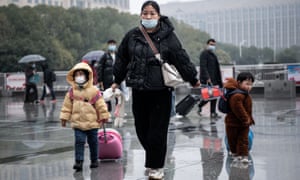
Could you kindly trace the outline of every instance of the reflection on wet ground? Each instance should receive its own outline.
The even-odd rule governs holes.
[[[299,155],[300,151],[300,99],[288,99],[272,100],[254,96],[253,103],[253,113],[257,125],[253,127],[254,135],[254,142],[250,157],[252,161],[249,165],[234,163],[228,155],[224,143],[224,123],[222,117],[214,124],[210,123],[208,104],[204,110],[204,117],[199,117],[196,113],[196,108],[186,117],[170,121],[167,156],[165,166],[165,180],[200,179],[208,180],[215,179],[228,179],[232,180],[243,179],[275,180],[288,179],[298,179],[300,163]],[[123,140],[123,158],[117,161],[109,162],[101,162],[99,167],[93,170],[89,169],[88,152],[86,148],[85,156],[84,169],[82,173],[74,173],[72,168],[74,155],[73,146],[73,132],[71,128],[62,128],[58,119],[63,97],[59,97],[57,103],[53,104],[47,101],[43,104],[24,104],[21,97],[0,97],[0,179],[11,180],[69,179],[84,180],[96,179],[121,180],[139,180],[146,179],[144,164],[144,153],[136,137],[130,106],[130,102],[126,105],[127,121],[124,127],[116,129],[121,133]],[[177,102],[181,99],[183,95],[177,95]]]

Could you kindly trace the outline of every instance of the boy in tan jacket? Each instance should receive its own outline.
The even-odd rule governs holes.
[[[109,118],[110,115],[107,109],[107,106],[100,92],[97,88],[93,86],[93,74],[91,69],[88,64],[84,63],[78,63],[68,72],[67,77],[67,81],[71,86],[70,90],[66,93],[63,104],[61,110],[60,117],[63,128],[66,126],[66,122],[70,122],[71,126],[74,130],[75,138],[75,163],[73,167],[76,171],[81,171],[82,169],[84,158],[84,150],[86,139],[89,146],[91,163],[89,168],[94,168],[98,167],[98,141],[97,134],[102,122],[106,122]]]

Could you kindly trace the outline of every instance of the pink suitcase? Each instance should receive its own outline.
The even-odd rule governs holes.
[[[110,128],[105,128],[104,124],[102,130],[101,128],[98,132],[99,150],[99,159],[102,160],[114,160],[119,159],[122,157],[123,149],[122,142],[122,138],[118,131],[114,129]]]

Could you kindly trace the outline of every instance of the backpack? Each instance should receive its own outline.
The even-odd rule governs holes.
[[[56,81],[56,75],[54,71],[51,71],[51,79],[52,81]]]
[[[228,112],[232,112],[231,111],[229,103],[229,99],[231,96],[232,95],[237,93],[244,94],[248,94],[247,92],[239,89],[230,89],[224,88],[222,94],[221,98],[219,99],[218,106],[219,111],[225,114],[230,113]]]

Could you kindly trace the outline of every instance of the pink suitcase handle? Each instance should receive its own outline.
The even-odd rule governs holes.
[[[116,137],[120,140],[122,140],[122,139],[119,133],[112,131],[109,132],[109,135],[106,131],[105,123],[102,124],[103,130],[103,134],[100,135],[99,138],[104,137],[104,142],[107,143],[107,140],[108,136],[107,138],[108,134],[112,140],[114,138],[112,137]]]

